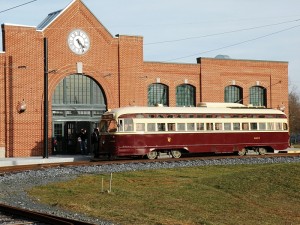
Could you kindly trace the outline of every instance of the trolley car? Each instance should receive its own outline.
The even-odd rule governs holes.
[[[262,155],[275,150],[286,150],[289,146],[289,138],[288,123],[286,115],[279,110],[255,107],[249,107],[241,104],[233,103],[201,103],[199,107],[126,107],[110,110],[103,114],[99,127],[100,134],[99,147],[99,153],[108,155],[112,157],[121,156],[146,156],[150,159],[154,159],[161,155],[165,155],[175,158],[179,158],[184,153],[206,153],[210,152],[219,153],[236,153],[239,155],[244,155],[251,151]]]

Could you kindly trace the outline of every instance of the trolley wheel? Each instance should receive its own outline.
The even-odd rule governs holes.
[[[265,155],[267,152],[266,148],[259,148],[258,151],[260,155]]]
[[[244,156],[246,153],[246,149],[244,147],[242,150],[238,151],[238,155],[240,156]]]
[[[177,150],[172,150],[171,153],[172,157],[175,158],[180,158],[181,156],[181,152]]]
[[[148,153],[147,154],[147,158],[150,159],[155,159],[157,156],[157,152],[156,151],[152,151]]]

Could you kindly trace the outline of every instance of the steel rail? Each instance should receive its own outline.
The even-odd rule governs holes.
[[[33,211],[21,208],[19,208],[7,205],[0,203],[0,211],[11,214],[11,215],[18,216],[24,218],[30,219],[36,221],[42,222],[47,224],[60,225],[92,225],[92,223],[84,222],[72,219],[60,217],[54,215],[43,213]]]

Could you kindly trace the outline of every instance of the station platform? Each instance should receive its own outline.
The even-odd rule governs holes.
[[[94,157],[91,155],[52,155],[47,158],[43,158],[42,156],[28,157],[18,157],[4,158],[0,158],[0,167],[14,166],[27,165],[41,164],[50,163],[61,163],[66,162],[85,161],[89,161]]]

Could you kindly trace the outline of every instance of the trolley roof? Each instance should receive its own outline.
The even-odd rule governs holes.
[[[153,106],[154,107],[135,106],[116,108],[108,111],[103,115],[114,113],[116,117],[125,114],[182,114],[195,114],[199,113],[208,114],[277,114],[281,115],[284,114],[282,111],[275,109],[257,107],[248,107],[244,105],[235,103],[204,103],[199,107],[175,107]]]

